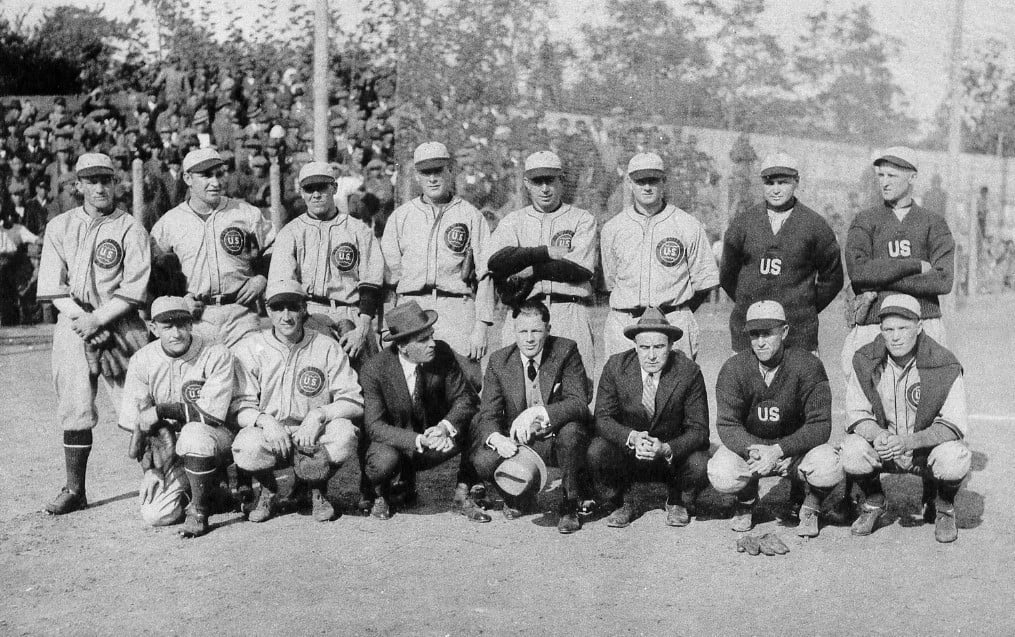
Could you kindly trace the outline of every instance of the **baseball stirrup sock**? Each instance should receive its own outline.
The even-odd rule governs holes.
[[[80,430],[78,431],[64,431],[63,435],[67,480],[67,489],[76,494],[81,495],[85,493],[85,480],[88,457],[92,446],[93,438],[91,430]]]
[[[194,508],[199,512],[206,513],[208,509],[207,503],[209,494],[217,481],[217,460],[213,457],[188,455],[183,456],[184,467],[191,487],[192,500]]]

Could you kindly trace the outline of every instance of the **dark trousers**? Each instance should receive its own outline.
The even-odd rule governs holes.
[[[565,500],[579,500],[588,495],[589,490],[585,476],[586,453],[591,437],[587,429],[576,422],[569,422],[562,427],[555,436],[529,443],[531,447],[551,466],[558,466],[562,471],[562,484]],[[487,446],[484,440],[476,440],[472,452],[472,462],[480,480],[493,481],[494,472],[504,459],[498,453]]]
[[[365,453],[365,472],[370,484],[379,495],[386,495],[392,478],[397,474],[401,475],[403,481],[412,482],[416,471],[427,470],[442,464],[463,451],[457,439],[456,444],[447,452],[439,453],[426,448],[423,453],[414,452],[408,453],[383,443],[371,442]],[[475,471],[466,453],[462,455],[456,482],[471,485],[476,483]]]
[[[700,450],[692,452],[688,457],[669,462],[661,458],[651,461],[638,460],[630,448],[618,446],[603,438],[597,437],[590,442],[587,455],[589,467],[597,490],[602,500],[618,503],[622,500],[627,501],[630,487],[633,482],[664,482],[667,486],[669,503],[691,505],[693,499],[706,483],[708,454]]]

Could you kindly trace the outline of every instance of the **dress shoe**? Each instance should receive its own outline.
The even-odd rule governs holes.
[[[851,526],[850,533],[855,536],[866,536],[871,534],[876,528],[878,522],[884,511],[884,507],[872,506],[865,503],[862,508],[861,512]]]
[[[936,523],[937,517],[937,508],[935,502],[932,500],[928,502],[925,502],[922,514],[923,521],[928,524],[932,523]]]
[[[381,520],[387,520],[391,518],[392,514],[391,508],[387,498],[382,496],[377,498],[374,502],[370,511],[370,515],[375,518]]]
[[[327,498],[325,489],[313,488],[311,492],[312,515],[315,520],[319,522],[327,522],[335,519],[335,511],[334,507]]]
[[[935,531],[935,538],[938,543],[947,543],[954,542],[957,538],[957,526],[955,512],[954,508],[948,509],[936,508]]]
[[[275,515],[277,494],[262,486],[256,503],[248,515],[249,522],[259,523],[264,522],[270,519]]]
[[[85,493],[77,494],[64,487],[52,502],[45,506],[46,512],[53,515],[61,515],[87,508],[88,505]]]
[[[808,506],[801,506],[798,516],[799,520],[796,531],[797,535],[801,537],[817,537],[819,534],[819,511]]]
[[[471,498],[467,498],[461,509],[461,513],[470,521],[483,523],[492,521],[492,517],[488,514]]]
[[[561,504],[559,512],[560,516],[557,527],[558,531],[562,534],[571,534],[581,529],[581,522],[578,515],[579,503],[572,501],[566,501]]]
[[[191,538],[203,536],[209,532],[209,528],[207,515],[194,509],[190,506],[186,513],[186,518],[179,531],[180,535],[185,538]]]
[[[629,503],[624,503],[612,512],[607,518],[606,523],[608,527],[617,528],[623,528],[628,526],[635,516],[635,510],[633,504]]]
[[[665,506],[666,513],[665,522],[668,526],[679,527],[687,526],[690,522],[691,517],[686,507],[682,504],[671,504],[667,502]]]
[[[754,512],[756,501],[744,502],[738,500],[731,523],[731,529],[736,532],[747,532],[753,529],[754,525]]]

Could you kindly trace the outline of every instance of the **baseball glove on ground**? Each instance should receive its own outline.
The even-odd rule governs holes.
[[[767,556],[783,555],[789,552],[788,548],[776,534],[768,533],[760,536],[748,535],[742,536],[737,542],[737,552],[745,552],[750,555],[755,556],[763,553]]]
[[[324,446],[319,444],[308,446],[297,446],[294,451],[294,460],[293,464],[296,477],[310,483],[327,481],[331,473],[331,460]]]

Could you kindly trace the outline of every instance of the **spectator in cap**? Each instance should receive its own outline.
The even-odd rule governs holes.
[[[839,246],[835,233],[826,220],[794,197],[800,182],[799,167],[796,159],[781,151],[763,158],[760,174],[763,185],[764,203],[741,211],[731,221],[724,237],[720,277],[723,288],[735,303],[729,322],[732,348],[739,353],[751,346],[744,325],[747,309],[760,299],[775,300],[784,308],[790,328],[785,345],[818,353],[818,316],[836,297],[843,286],[844,278]]]
[[[880,479],[880,473],[918,474],[923,480],[923,520],[935,524],[935,539],[943,544],[957,539],[955,497],[971,466],[972,455],[967,445],[968,421],[962,367],[953,354],[923,329],[925,308],[918,298],[905,294],[890,294],[880,300],[878,314],[880,331],[873,341],[860,348],[853,356],[853,372],[847,379],[846,406],[846,435],[841,444],[841,461],[845,472],[857,481],[865,498],[861,512],[851,528],[852,535],[865,536],[875,531],[885,508],[886,500]]]
[[[606,355],[610,356],[630,348],[630,342],[623,334],[623,330],[634,323],[651,306],[664,312],[668,321],[682,330],[683,336],[675,342],[676,346],[693,360],[698,352],[699,327],[693,314],[719,283],[719,274],[704,226],[690,214],[665,201],[666,172],[663,160],[657,153],[638,153],[630,159],[626,173],[626,183],[633,195],[633,201],[602,227],[601,248],[605,288],[610,291],[610,312],[606,320],[604,335]]]
[[[593,374],[596,367],[592,330],[587,308],[592,302],[592,282],[598,257],[597,229],[595,219],[588,211],[563,203],[563,165],[559,156],[551,151],[545,150],[530,154],[524,162],[524,184],[532,204],[510,213],[498,224],[491,241],[490,272],[500,286],[522,287],[531,291],[511,300],[515,305],[529,299],[541,301],[548,306],[556,333],[576,340],[587,373]],[[502,344],[506,346],[514,341],[513,319],[509,311],[503,327]]]
[[[443,143],[431,141],[418,145],[413,156],[415,182],[422,191],[421,195],[399,206],[392,214],[385,227],[381,242],[386,265],[386,282],[396,288],[396,305],[410,299],[440,316],[435,326],[435,338],[446,342],[457,355],[469,381],[475,389],[481,385],[480,362],[487,352],[489,327],[493,322],[493,288],[487,272],[487,260],[490,253],[490,231],[485,217],[473,206],[453,192],[454,179],[451,154]]]
[[[758,484],[761,477],[776,476],[789,478],[792,516],[798,519],[797,535],[815,538],[819,532],[819,514],[822,501],[844,478],[836,450],[828,443],[831,432],[831,395],[828,379],[821,361],[806,350],[790,346],[788,336],[793,329],[781,304],[772,299],[755,301],[747,310],[743,329],[749,342],[749,349],[738,353],[726,361],[719,374],[716,387],[717,429],[722,445],[708,462],[708,473],[711,484],[720,493],[737,494],[737,506],[732,523],[734,532],[747,532],[753,528],[758,499]]]

